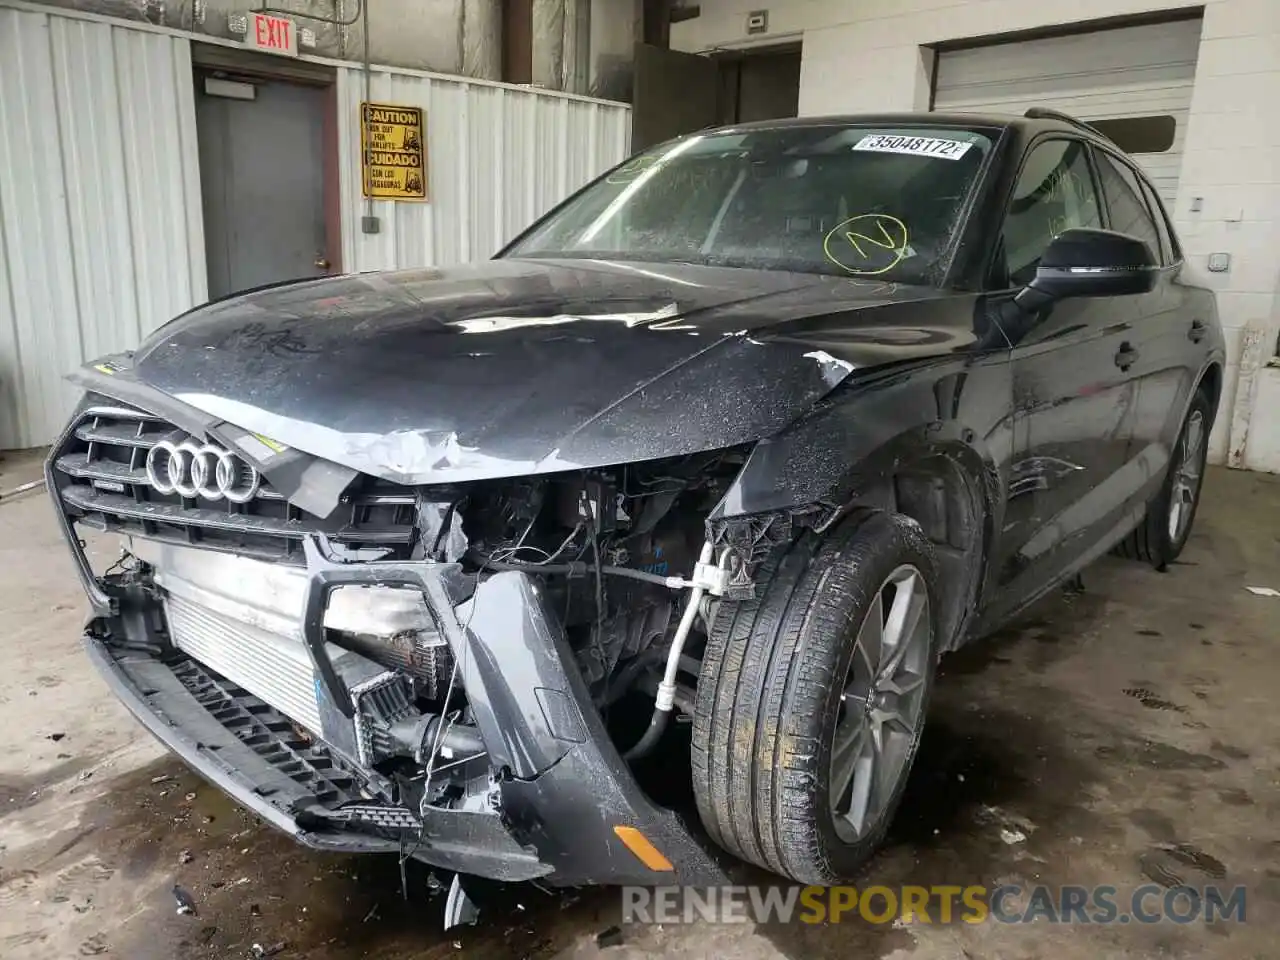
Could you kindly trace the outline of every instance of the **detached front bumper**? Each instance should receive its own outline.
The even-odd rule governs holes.
[[[609,738],[574,665],[557,620],[545,611],[536,582],[522,573],[496,573],[479,584],[470,598],[454,608],[451,565],[422,562],[337,562],[312,543],[307,550],[309,581],[302,630],[316,665],[318,694],[337,712],[345,715],[351,699],[324,654],[323,615],[327,593],[338,586],[366,584],[419,588],[451,648],[497,783],[497,801],[488,809],[411,808],[370,799],[369,780],[379,776],[303,733],[282,713],[179,650],[157,645],[145,622],[158,611],[130,609],[141,601],[133,595],[116,598],[113,611],[92,620],[84,642],[91,658],[122,702],[161,742],[236,801],[310,847],[353,852],[413,852],[413,857],[443,869],[508,881],[543,877],[552,884],[717,884],[725,875],[677,815],[648,801]],[[672,869],[651,869],[621,841],[615,827],[637,829],[669,862]]]

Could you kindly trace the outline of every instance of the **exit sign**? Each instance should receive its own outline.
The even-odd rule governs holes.
[[[297,32],[294,22],[286,18],[251,12],[249,16],[246,43],[250,47],[266,52],[290,56],[298,56]]]

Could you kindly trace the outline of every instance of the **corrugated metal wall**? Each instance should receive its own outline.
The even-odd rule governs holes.
[[[206,297],[206,272],[189,34],[0,5],[0,449],[47,444],[61,429],[77,394],[63,375],[89,358],[135,346],[148,332]],[[631,110],[626,105],[380,68],[373,73],[372,98],[378,101],[423,106],[427,112],[430,204],[375,202],[382,229],[378,235],[363,235],[358,112],[364,85],[361,70],[336,63],[338,79],[343,266],[348,271],[457,263],[486,258],[536,216],[627,154]]]
[[[189,41],[179,38],[92,21],[0,7],[0,449],[44,444],[60,430],[77,393],[62,376],[88,358],[135,345],[143,335],[205,296],[205,272]]]
[[[631,109],[626,105],[380,69],[373,71],[370,98],[375,102],[422,107],[426,111],[430,203],[374,201],[371,212],[381,219],[379,234],[361,234],[360,220],[365,208],[361,190],[359,104],[364,98],[364,78],[360,69],[339,69],[338,84],[341,194],[343,210],[343,267],[348,271],[443,265],[487,258],[535,218],[583,184],[627,156]]]

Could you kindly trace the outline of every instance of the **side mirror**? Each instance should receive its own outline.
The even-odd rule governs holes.
[[[1035,311],[1057,300],[1074,297],[1101,297],[1148,293],[1154,287],[1158,267],[1147,242],[1128,234],[1092,228],[1071,228],[1058,235],[1049,245],[1041,259],[1035,277],[1014,299],[1025,310]]]

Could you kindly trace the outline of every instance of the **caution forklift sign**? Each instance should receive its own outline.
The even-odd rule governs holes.
[[[428,176],[424,111],[420,108],[366,102],[361,105],[363,192],[366,197],[377,199],[410,200],[426,201]]]

